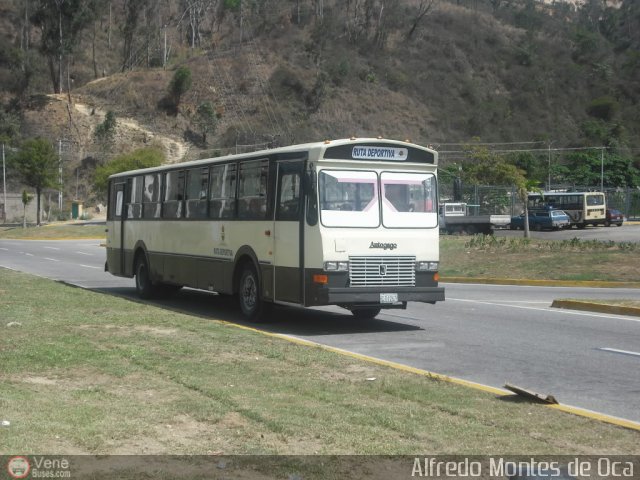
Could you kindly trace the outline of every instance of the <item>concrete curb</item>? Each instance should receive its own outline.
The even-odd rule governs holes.
[[[603,288],[640,288],[640,282],[615,282],[593,281],[569,281],[547,280],[515,279],[476,278],[456,277],[443,277],[440,282],[459,283],[466,283],[527,286],[574,287]],[[594,302],[574,300],[553,300],[551,307],[557,308],[595,312],[600,313],[620,315],[640,316],[640,307],[631,307],[598,303]]]
[[[631,307],[618,305],[602,304],[593,302],[572,300],[554,300],[551,306],[553,308],[557,308],[604,313],[623,315],[640,316],[640,307]]]

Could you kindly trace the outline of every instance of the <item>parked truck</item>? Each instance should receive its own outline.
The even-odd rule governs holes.
[[[510,215],[471,215],[469,211],[469,205],[462,202],[448,202],[439,204],[439,213],[440,231],[449,234],[492,234],[495,229],[503,229],[509,226],[511,219]]]

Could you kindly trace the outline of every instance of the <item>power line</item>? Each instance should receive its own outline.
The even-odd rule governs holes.
[[[446,143],[435,143],[439,146],[460,145],[468,145],[469,147],[478,146],[482,146],[505,145],[519,145],[534,144],[549,143],[545,141],[521,141],[519,142],[502,142],[484,143],[468,142]]]
[[[570,151],[593,150],[605,150],[610,149],[610,147],[601,146],[597,147],[573,147],[555,148],[533,149],[501,149],[489,150],[490,153],[515,153],[538,152],[542,153],[555,152]],[[439,151],[438,154],[468,154],[467,156],[475,152],[468,150],[453,150],[451,151]]]

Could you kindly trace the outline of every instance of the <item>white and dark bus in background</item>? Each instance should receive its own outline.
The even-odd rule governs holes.
[[[542,194],[538,193],[530,193],[528,196],[528,206],[529,210],[541,209],[545,208],[563,210],[571,218],[571,225],[581,229],[589,225],[603,225],[606,221],[606,211],[605,194],[601,192],[543,192]]]
[[[121,173],[110,177],[107,223],[107,261],[104,269],[115,275],[135,278],[136,289],[143,299],[175,291],[184,286],[237,296],[244,316],[257,321],[270,303],[308,306],[339,305],[361,318],[372,318],[385,308],[405,308],[409,301],[432,303],[444,300],[444,289],[438,286],[439,240],[437,197],[437,152],[414,144],[380,139],[346,139],[294,146]]]

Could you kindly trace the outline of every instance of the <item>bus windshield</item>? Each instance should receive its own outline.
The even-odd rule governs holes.
[[[388,228],[432,228],[437,225],[436,204],[436,188],[435,175],[429,174],[383,172],[381,176],[383,225]]]
[[[378,189],[378,176],[376,172],[366,171],[322,170],[319,177],[319,188],[322,224],[327,227],[357,227],[374,228],[380,226],[380,200],[382,204],[382,225],[387,228],[433,228],[437,226],[436,202],[437,196],[435,175],[427,174],[392,172],[384,172],[380,174],[381,195]]]
[[[377,173],[369,171],[322,170],[319,177],[319,187],[321,211],[321,218],[323,225],[330,227],[376,227],[380,224],[379,215],[377,187]]]

